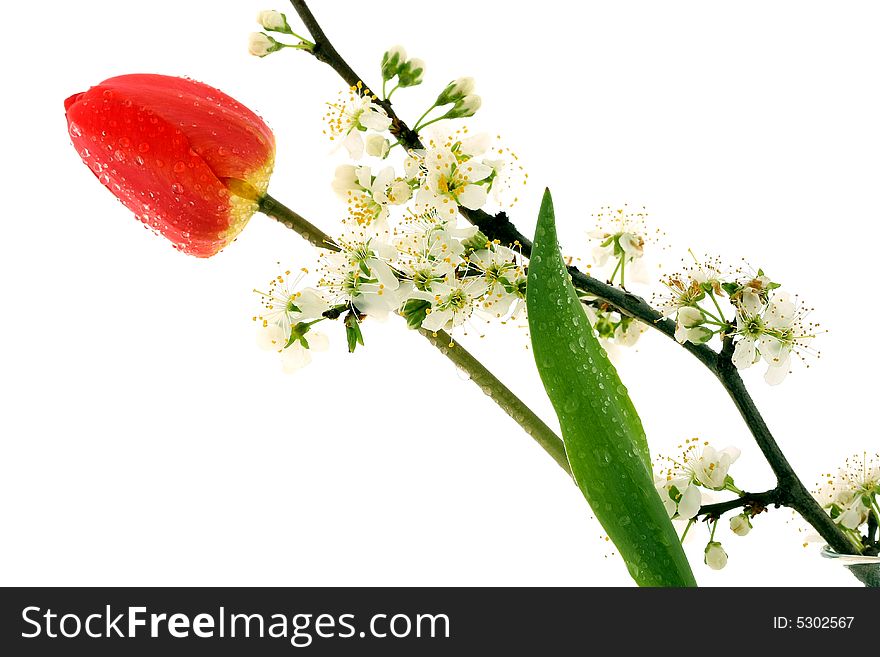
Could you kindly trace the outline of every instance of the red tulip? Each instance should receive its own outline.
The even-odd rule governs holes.
[[[231,242],[258,208],[258,200],[266,192],[274,161],[274,136],[262,119],[232,98],[207,85],[187,79],[150,74],[135,74],[112,78],[64,101],[69,131],[74,147],[101,182],[146,224],[169,239],[178,250],[200,257],[211,257]]]

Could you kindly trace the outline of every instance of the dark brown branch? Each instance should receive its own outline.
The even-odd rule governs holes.
[[[769,506],[780,506],[784,504],[784,494],[778,487],[771,490],[759,493],[744,493],[741,497],[724,502],[706,505],[702,506],[697,515],[716,519],[725,513],[732,510],[740,508],[750,509],[755,513],[759,512]]]

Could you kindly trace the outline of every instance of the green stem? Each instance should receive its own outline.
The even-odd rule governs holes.
[[[718,317],[722,322],[724,317],[724,313],[719,304],[713,292],[710,290],[707,295],[710,297],[718,312]]]
[[[417,133],[422,130],[428,126],[438,122],[446,118],[446,114],[428,121],[421,125],[416,125],[418,126],[414,129]]]
[[[543,421],[508,388],[472,355],[458,344],[453,342],[450,336],[443,331],[433,332],[421,330],[419,331],[444,355],[460,369],[468,375],[470,379],[508,415],[522,427],[557,463],[566,473],[571,474],[563,442]]]
[[[609,279],[609,281],[613,283],[614,280],[616,275],[620,268],[622,260],[618,258],[618,261]]]
[[[509,416],[521,426],[554,460],[566,473],[571,474],[563,442],[548,425],[541,420],[532,410],[471,354],[462,347],[454,343],[449,335],[443,331],[433,332],[421,330],[422,335],[476,384]],[[340,250],[331,237],[294,211],[267,194],[259,201],[261,212],[295,231],[316,247],[336,251]]]
[[[680,541],[683,544],[688,533],[690,529],[694,523],[695,522],[693,518],[692,518],[690,519],[689,519],[684,531],[683,532]]]
[[[287,227],[295,231],[307,241],[317,248],[327,249],[338,251],[339,249],[332,237],[314,225],[297,213],[267,194],[259,200],[259,211],[275,219]]]
[[[425,118],[431,111],[438,106],[434,104],[428,108],[419,118],[414,125],[413,132],[417,133],[420,127],[421,121],[425,119]]]

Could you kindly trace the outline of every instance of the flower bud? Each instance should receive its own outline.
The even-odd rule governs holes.
[[[255,32],[250,34],[248,45],[248,53],[257,57],[264,57],[283,48],[284,46],[268,35],[261,32]]]
[[[730,528],[733,533],[740,536],[745,536],[752,530],[752,525],[747,514],[740,514],[732,517],[730,520]]]
[[[455,103],[469,95],[475,90],[475,80],[471,77],[462,77],[448,84],[438,97],[436,101],[437,107],[451,103]]]
[[[695,344],[702,344],[711,340],[714,335],[712,331],[704,326],[705,318],[702,311],[696,307],[688,306],[678,309],[675,336],[676,340],[683,344],[689,341]]]
[[[286,17],[283,13],[273,10],[265,10],[258,13],[257,21],[263,28],[269,31],[279,32],[283,33],[290,34],[291,30],[287,21]]]
[[[702,312],[697,308],[688,306],[679,309],[677,318],[679,323],[686,328],[694,328],[704,323],[704,317]]]
[[[460,118],[466,118],[474,115],[481,106],[481,97],[475,94],[471,94],[456,102],[452,109],[447,112],[445,116],[449,119]]]
[[[385,81],[389,80],[399,73],[406,60],[406,52],[402,46],[395,46],[383,54],[381,65],[382,76]]]
[[[422,83],[424,74],[425,64],[423,60],[415,58],[405,62],[398,71],[398,79],[400,87],[409,87],[416,86]]]
[[[70,137],[80,157],[101,182],[145,224],[166,237],[182,252],[201,257],[214,255],[232,241],[259,207],[259,200],[265,195],[274,162],[275,142],[271,130],[257,115],[227,95],[207,85],[187,79],[151,74],[135,74],[112,78],[64,101]]]
[[[379,134],[370,134],[364,138],[365,147],[365,151],[367,155],[384,159],[388,155],[390,148],[390,144],[389,140]]]
[[[715,541],[711,541],[706,546],[704,554],[704,561],[712,570],[722,570],[726,565],[728,560],[728,556],[720,543]]]

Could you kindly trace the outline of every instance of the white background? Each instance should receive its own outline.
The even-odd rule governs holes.
[[[397,321],[363,326],[368,347],[349,357],[336,331],[332,351],[295,376],[284,376],[275,357],[255,347],[252,289],[273,276],[278,259],[292,268],[310,264],[312,251],[290,232],[259,215],[228,250],[207,262],[183,256],[146,231],[95,179],[69,144],[62,106],[64,98],[114,75],[139,71],[187,75],[219,87],[261,113],[276,132],[279,151],[271,193],[331,231],[344,211],[328,186],[340,157],[321,134],[324,105],[342,87],[334,72],[302,53],[287,50],[260,61],[245,54],[260,2],[158,2],[14,3],[6,10],[1,44],[4,67],[2,178],[4,190],[0,268],[3,289],[0,583],[119,585],[631,585],[576,488],[525,434],[424,341]],[[605,204],[645,205],[673,247],[663,255],[673,267],[688,247],[760,266],[808,300],[830,332],[820,342],[822,356],[775,388],[765,386],[759,368],[744,375],[791,462],[809,485],[853,452],[876,448],[873,329],[879,317],[871,293],[878,231],[877,11],[875,3],[542,2],[444,2],[313,2],[330,38],[368,82],[376,80],[381,51],[398,42],[429,63],[425,86],[396,94],[402,116],[414,119],[450,78],[475,75],[485,106],[470,126],[501,134],[525,162],[532,179],[513,217],[530,234],[543,186],[552,185],[565,252],[586,257],[590,214]],[[694,435],[744,450],[732,473],[742,488],[771,488],[772,476],[721,388],[701,366],[660,335],[649,335],[622,360],[621,373],[640,411],[655,455]],[[802,544],[797,522],[784,510],[759,517],[747,539],[719,533],[731,557],[727,570],[713,573],[700,563],[704,536],[687,547],[701,585],[856,585],[855,579]],[[467,344],[547,418],[554,419],[534,371],[524,332],[504,330]]]

